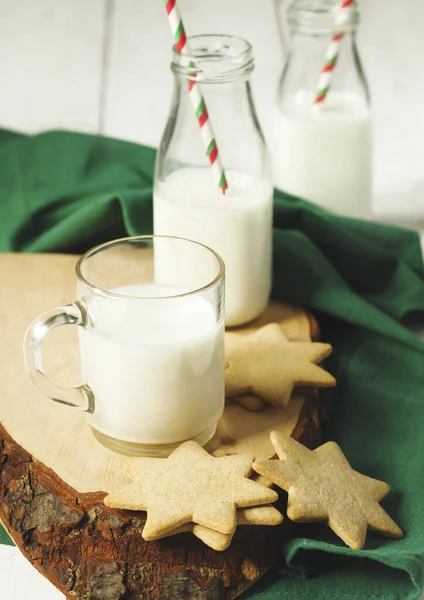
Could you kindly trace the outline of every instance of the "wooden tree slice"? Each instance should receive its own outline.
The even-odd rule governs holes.
[[[22,342],[25,330],[32,319],[45,310],[75,300],[73,269],[77,257],[52,255],[5,255],[0,255],[0,275],[4,284],[0,301],[0,316],[2,323],[2,340],[0,357],[0,517],[16,544],[37,569],[70,598],[93,600],[163,600],[168,599],[225,600],[234,598],[253,583],[279,559],[284,541],[291,533],[288,520],[278,527],[240,526],[230,547],[223,553],[214,552],[188,533],[155,542],[144,542],[141,535],[146,514],[108,509],[103,504],[104,494],[112,492],[129,482],[120,465],[121,457],[100,446],[94,439],[81,413],[43,398],[33,387],[25,373],[22,356]],[[235,403],[229,403],[215,438],[208,445],[208,450],[223,449],[230,453],[242,452],[247,448],[259,458],[272,457],[273,449],[269,442],[269,430],[277,428],[310,446],[320,443],[320,431],[317,398],[306,396],[294,398],[286,409],[271,409],[258,413],[251,413]],[[49,373],[59,383],[66,385],[79,383],[78,352],[75,328],[63,328],[49,337],[44,354]],[[280,321],[288,336],[297,339],[311,339],[308,315],[297,309],[273,305],[259,322]]]

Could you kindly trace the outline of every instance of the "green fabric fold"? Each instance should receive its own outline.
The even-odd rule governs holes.
[[[13,543],[7,533],[1,525],[0,523],[0,545],[13,545]]]
[[[339,442],[352,466],[367,475],[388,481],[393,490],[382,504],[407,534],[401,541],[389,540],[370,533],[364,551],[351,551],[323,524],[295,526],[295,539],[286,544],[279,565],[242,597],[257,600],[297,599],[334,600],[359,598],[418,599],[424,578],[424,343],[400,323],[405,319],[422,319],[424,311],[424,269],[418,236],[411,231],[331,215],[306,202],[276,190],[275,205],[273,297],[312,309],[319,318],[323,339],[334,345],[334,352],[327,364],[339,385],[328,393],[331,409],[326,436]],[[155,150],[116,140],[65,132],[51,132],[32,137],[0,130],[0,250],[8,252],[81,252],[107,239],[152,232],[152,184]],[[7,543],[7,536],[0,529],[0,543]]]

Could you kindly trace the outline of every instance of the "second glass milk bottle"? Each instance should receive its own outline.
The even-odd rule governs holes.
[[[250,79],[254,66],[251,45],[239,37],[220,35],[203,35],[188,38],[188,55],[182,55],[174,49],[172,68],[175,80],[172,108],[156,159],[154,194],[154,230],[156,235],[173,235],[198,241],[217,251],[224,260],[226,271],[226,326],[235,326],[254,320],[267,306],[271,288],[273,190],[269,157],[252,99]],[[228,183],[228,190],[223,195],[209,163],[197,118],[189,96],[190,88],[195,81],[203,95]]]
[[[274,129],[273,150],[274,184],[284,191],[311,201],[329,210],[353,217],[370,217],[372,190],[372,137],[368,87],[363,73],[356,46],[355,35],[359,20],[358,2],[335,0],[294,0],[287,11],[288,23],[291,34],[289,54],[281,80],[278,99],[278,114]]]

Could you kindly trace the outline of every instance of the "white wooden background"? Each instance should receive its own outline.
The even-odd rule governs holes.
[[[172,81],[169,69],[171,40],[162,0],[0,0],[0,126],[28,132],[57,128],[101,133],[157,146],[168,111]],[[375,131],[375,214],[384,219],[424,227],[424,2],[420,0],[362,0],[363,22],[359,37],[359,44],[373,99]],[[274,0],[178,0],[188,33],[218,32],[239,34],[253,42],[257,68],[254,77],[254,89],[258,112],[266,134],[270,137],[274,117],[276,88],[283,64],[283,54],[274,13]],[[0,546],[0,584],[4,600],[57,600],[64,597],[28,565],[14,548]]]
[[[169,66],[171,40],[162,0],[0,0],[0,125],[30,132],[51,128],[62,128],[101,133],[157,146],[168,111],[172,82]],[[400,222],[424,222],[424,28],[424,2],[420,0],[362,0],[363,23],[359,35],[359,45],[372,91],[375,129],[375,214]],[[213,32],[232,32],[246,37],[253,42],[257,63],[254,79],[256,103],[265,132],[270,137],[275,110],[275,93],[283,62],[283,54],[275,18],[274,0],[180,0],[179,4],[185,20],[188,33]]]

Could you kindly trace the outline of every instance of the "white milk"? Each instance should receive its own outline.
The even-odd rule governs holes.
[[[108,299],[96,297],[89,301],[89,311],[93,321],[93,327],[81,330],[80,338],[81,354],[84,376],[95,397],[95,413],[87,417],[91,427],[108,436],[128,442],[144,444],[172,444],[193,438],[216,426],[224,408],[224,376],[223,325],[217,324],[213,308],[204,298],[196,296],[187,297],[181,296],[171,300],[160,297],[184,293],[183,289],[170,286],[150,284],[120,287],[110,291],[125,295],[152,299],[135,300],[130,298]]]
[[[157,184],[154,196],[154,229],[156,235],[173,235],[201,242],[215,250],[224,260],[226,269],[225,290],[225,321],[228,326],[239,325],[250,321],[259,315],[266,307],[271,289],[272,235],[272,206],[273,192],[271,184],[265,180],[234,172],[227,173],[229,188],[226,195],[222,194],[216,184],[209,168],[183,168],[173,173],[164,181]]]
[[[369,110],[364,100],[354,95],[331,92],[323,105],[318,108],[311,108],[312,99],[300,91],[296,96],[283,102],[274,132],[275,140],[273,146],[274,184],[284,191],[311,201],[328,210],[355,217],[368,217],[371,210],[372,182],[372,136]]]

